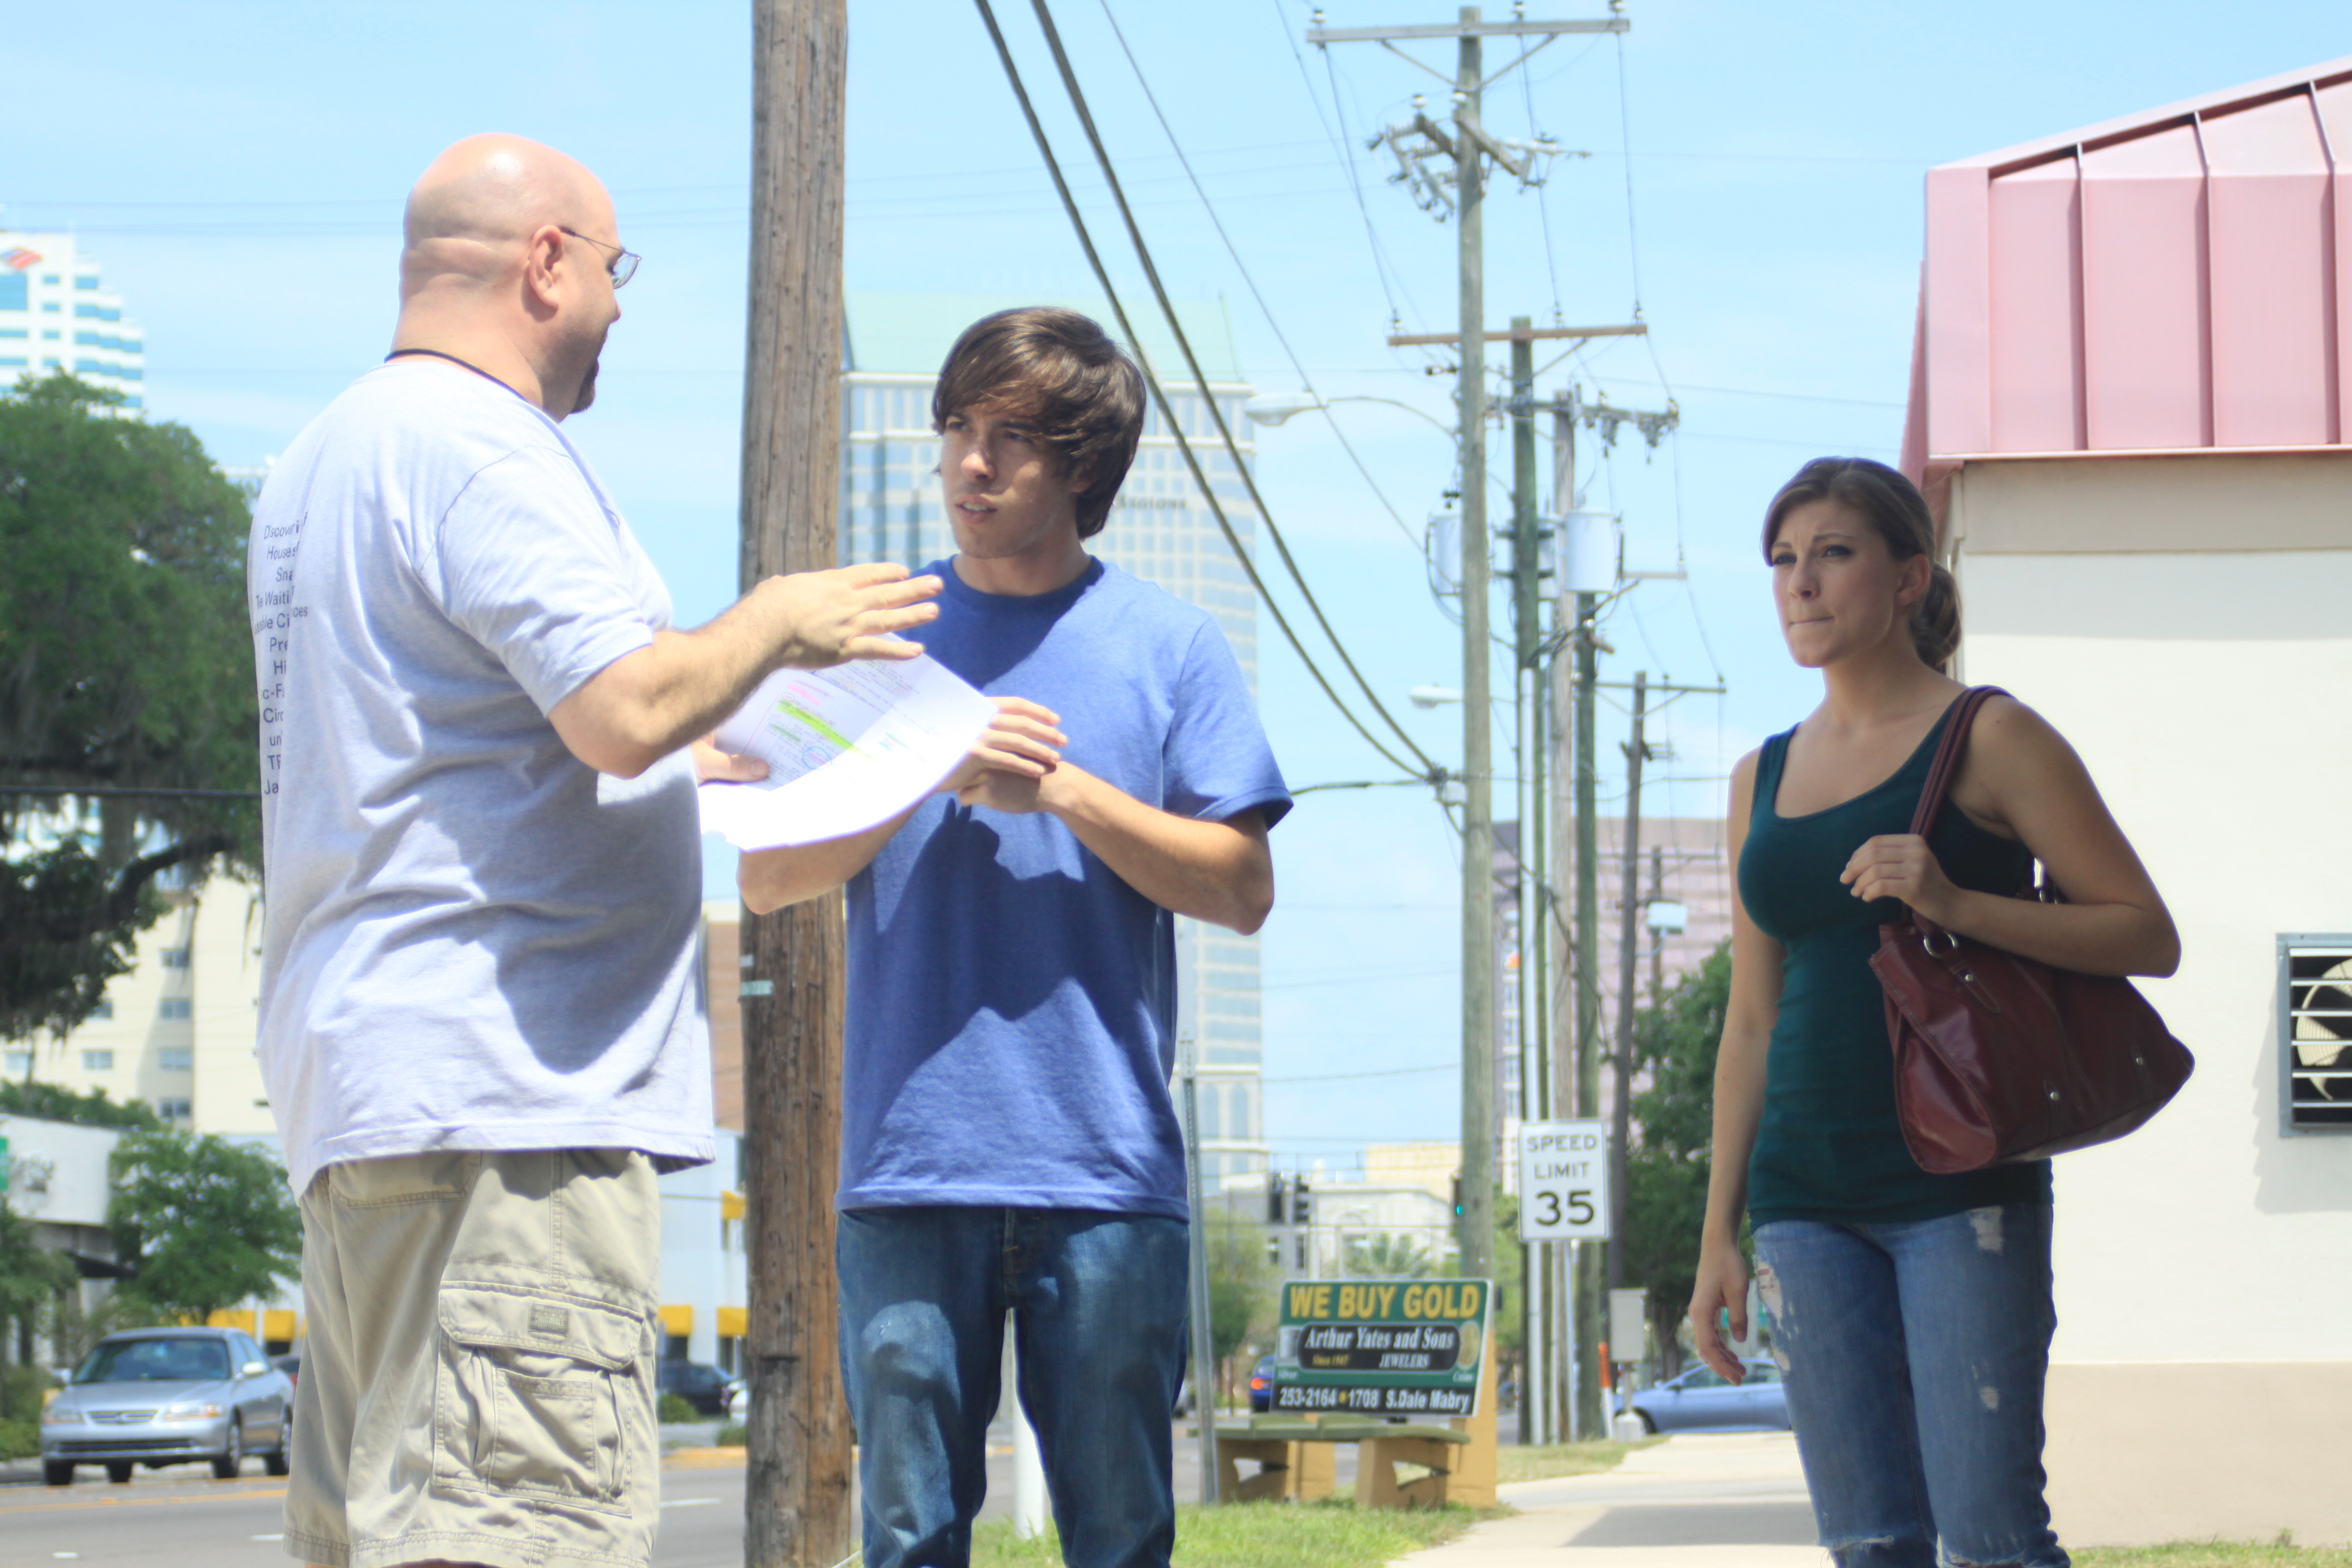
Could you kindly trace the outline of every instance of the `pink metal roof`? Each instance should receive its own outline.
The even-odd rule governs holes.
[[[2344,446],[2352,392],[2352,57],[2292,74],[1933,169],[1927,175],[1927,247],[1903,466],[1940,503],[1941,480],[1962,461],[1982,456]]]

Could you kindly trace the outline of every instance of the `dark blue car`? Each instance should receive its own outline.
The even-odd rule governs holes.
[[[1781,1369],[1769,1358],[1746,1361],[1746,1382],[1736,1385],[1702,1363],[1664,1384],[1634,1393],[1629,1404],[1647,1434],[1698,1430],[1790,1430]]]
[[[1255,1413],[1265,1413],[1271,1410],[1274,1389],[1276,1357],[1266,1354],[1255,1363],[1248,1382],[1250,1409]]]

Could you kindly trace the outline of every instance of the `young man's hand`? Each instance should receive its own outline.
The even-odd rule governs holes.
[[[938,606],[928,602],[943,587],[939,576],[908,577],[905,566],[887,563],[870,563],[828,571],[803,573],[766,578],[752,590],[766,615],[773,616],[782,665],[797,668],[822,668],[861,658],[910,659],[922,654],[922,647],[892,636],[937,618]]]
[[[769,772],[768,764],[756,756],[727,752],[718,746],[714,736],[695,740],[690,748],[698,783],[720,782],[756,782],[766,777]]]
[[[998,716],[976,741],[963,763],[940,786],[955,794],[962,805],[985,805],[1006,812],[1022,813],[1036,811],[1038,784],[1061,763],[1059,748],[1067,744],[1066,736],[1058,729],[1058,715],[1038,704],[1019,698],[997,698]]]

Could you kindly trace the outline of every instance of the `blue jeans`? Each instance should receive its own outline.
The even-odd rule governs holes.
[[[1160,1216],[1067,1210],[975,1207],[908,1207],[844,1211],[837,1225],[841,1355],[860,1449],[865,1568],[966,1568],[972,1522],[985,1495],[985,1432],[999,1404],[1004,1314],[1013,1315],[1021,1404],[1037,1435],[1064,1557],[1070,1568],[1167,1568],[1174,1539],[1171,1425],[1186,1353],[1188,1231],[1183,1222]]]
[[[2050,1259],[2052,1209],[2022,1203],[1916,1222],[1852,1225],[1780,1220],[1756,1227],[1757,1280],[1786,1378],[1786,1395],[1822,1542],[1841,1568],[1966,1568],[1994,1563],[2063,1568],[2071,1562],[2051,1531],[2044,1493],[2042,1396],[2054,1317]]]

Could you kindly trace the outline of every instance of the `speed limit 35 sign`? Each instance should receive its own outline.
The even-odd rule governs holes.
[[[1523,1242],[1605,1240],[1611,1237],[1606,1123],[1597,1119],[1522,1124],[1520,1131],[1519,1237]]]

